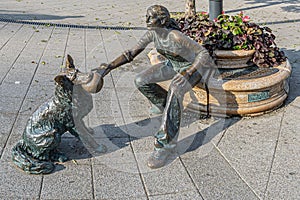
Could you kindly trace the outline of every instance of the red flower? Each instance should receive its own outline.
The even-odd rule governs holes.
[[[244,16],[242,19],[243,22],[246,22],[250,21],[250,17],[248,16]]]

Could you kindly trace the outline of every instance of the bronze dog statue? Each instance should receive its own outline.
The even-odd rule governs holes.
[[[103,83],[103,79],[98,72],[83,73],[75,68],[72,57],[68,54],[66,61],[66,65],[63,71],[54,78],[56,86],[54,96],[49,100],[40,106],[32,115],[29,119],[26,126],[21,139],[12,149],[12,160],[19,168],[28,173],[33,174],[44,174],[51,173],[54,169],[55,166],[53,162],[58,161],[63,162],[69,159],[62,153],[57,151],[57,148],[61,141],[61,137],[66,131],[77,137],[79,137],[88,149],[100,153],[106,152],[106,146],[97,144],[90,135],[93,134],[92,130],[86,127],[82,119],[91,111],[93,107],[92,98],[90,93],[95,93],[101,90]]]

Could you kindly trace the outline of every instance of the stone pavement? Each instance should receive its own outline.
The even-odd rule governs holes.
[[[300,199],[300,193],[300,116],[300,59],[300,28],[300,0],[273,1],[247,0],[224,1],[224,11],[231,14],[242,11],[255,22],[268,25],[274,32],[277,37],[277,45],[285,51],[293,68],[290,80],[290,94],[284,106],[271,113],[251,118],[213,118],[206,120],[199,120],[194,114],[186,112],[179,140],[178,156],[171,158],[165,167],[155,170],[148,169],[145,163],[153,147],[153,136],[159,125],[160,115],[149,115],[148,110],[151,104],[134,88],[133,77],[150,64],[146,56],[151,47],[147,49],[130,64],[126,65],[106,76],[103,90],[98,94],[93,95],[93,110],[85,119],[86,123],[95,130],[97,142],[108,145],[108,153],[99,156],[91,155],[78,140],[69,135],[64,136],[60,148],[72,159],[65,163],[57,163],[55,172],[49,175],[39,176],[25,174],[12,165],[10,155],[12,146],[20,139],[27,120],[38,106],[52,96],[54,89],[53,79],[64,63],[66,53],[74,58],[76,66],[83,71],[87,71],[105,62],[109,62],[125,50],[133,46],[145,31],[134,27],[144,27],[145,9],[155,3],[165,5],[171,11],[184,11],[184,1],[161,1],[129,0],[125,1],[67,0],[63,1],[21,0],[2,0],[0,14],[0,178],[0,199],[203,199],[207,200],[216,199]],[[208,1],[202,2],[196,0],[198,10],[208,11]],[[47,26],[47,23],[68,24],[64,27],[60,26]],[[19,20],[44,23],[11,23]],[[95,30],[93,26],[106,26]],[[128,29],[118,29],[119,25]]]

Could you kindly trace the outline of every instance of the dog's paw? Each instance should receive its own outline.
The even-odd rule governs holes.
[[[64,154],[60,152],[56,152],[58,151],[54,152],[53,152],[51,156],[51,160],[57,162],[62,162],[60,163],[65,162],[68,160],[68,157]]]

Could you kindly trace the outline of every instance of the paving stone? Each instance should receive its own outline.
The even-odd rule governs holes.
[[[4,80],[4,83],[13,84],[20,84],[29,85],[31,82],[32,78],[34,74],[33,75],[33,70],[29,71],[26,69],[21,69],[19,70],[11,70],[7,75]]]
[[[53,29],[53,27],[44,27],[39,29],[39,32],[35,32],[34,28],[33,30],[32,28],[32,32],[34,32],[33,36],[31,37],[29,41],[27,41],[27,44],[22,53],[18,59],[22,60],[27,61],[27,60],[31,62],[34,61],[36,64],[39,61],[47,45],[47,43],[51,35],[51,33]]]
[[[54,50],[50,49],[52,50],[46,50],[45,52],[41,58],[39,65],[39,66],[35,75],[34,80],[40,80],[41,83],[45,83],[54,84],[54,79],[56,75],[58,75],[62,68],[62,66],[65,66],[65,63],[63,63],[64,49],[58,50]]]
[[[147,165],[147,161],[153,151],[154,145],[153,146],[154,138],[152,137],[144,137],[146,138],[141,138],[137,140],[133,140],[132,144],[139,167],[140,171],[141,172],[146,186],[147,192],[149,196],[175,193],[179,193],[193,189],[193,185],[180,161],[177,157],[177,154],[172,155],[168,160],[165,166],[161,168],[155,169],[150,169]],[[157,181],[159,176],[159,179],[162,181]]]
[[[9,54],[10,56],[15,58],[18,57],[18,53],[20,53],[26,44],[26,40],[27,42],[28,40],[34,32],[34,30],[29,26],[23,26],[19,24],[8,23],[5,29],[2,29],[1,34],[3,37],[3,39],[8,36],[13,36],[8,40],[10,41],[6,40],[7,42],[3,48],[1,49],[1,53],[6,53],[13,52],[16,54]],[[10,61],[14,61],[14,58],[13,60]]]
[[[51,30],[50,28],[46,29],[38,33],[36,31],[30,39],[30,40],[26,45],[26,47],[22,50],[22,54],[14,64],[13,68],[9,72],[5,80],[5,82],[16,83],[14,82],[26,83],[30,83],[35,70],[37,66],[36,64],[38,61],[44,49],[46,44],[45,43],[47,42],[39,42],[45,40],[45,37],[47,40],[47,35],[49,35]]]
[[[135,117],[127,119],[125,119],[129,122],[126,125],[128,135],[129,135],[135,140],[139,140],[137,139],[144,138],[149,136],[153,137],[157,131],[158,131],[161,124],[161,117],[159,116],[151,118],[147,117]]]
[[[178,193],[166,194],[162,195],[150,196],[149,199],[152,200],[185,200],[196,199],[200,200],[203,199],[200,194],[196,191],[194,190],[190,190],[192,191],[185,191]]]
[[[210,154],[205,157],[199,159],[189,158],[184,158],[183,162],[201,194],[204,199],[259,199],[249,186],[243,181],[239,175],[221,155],[218,150],[214,149]]]
[[[182,126],[180,130],[180,133],[178,138],[177,151],[183,157],[187,156],[204,157],[214,148],[214,146],[218,144],[224,133],[230,124],[235,123],[235,119],[223,119],[225,118],[216,119],[212,118],[199,120],[199,115],[196,114],[192,115],[193,114],[188,112],[183,115]]]
[[[0,85],[0,93],[2,97],[16,97],[22,99],[26,94],[28,87],[28,85],[24,84],[8,83],[4,83]]]
[[[121,45],[119,40],[118,39],[118,32],[113,30],[101,30],[101,34],[103,39],[104,45],[105,50],[106,48],[107,62],[110,62],[118,56],[122,54],[124,51],[124,50]]]
[[[51,51],[55,51],[61,53],[63,53],[64,52],[66,43],[68,36],[70,30],[65,28],[56,27],[55,26],[51,35],[51,38],[49,38],[48,43],[46,48],[46,52]],[[64,57],[64,55],[58,54],[53,54],[53,57],[60,56]]]
[[[117,101],[100,101],[96,100],[94,103],[93,107],[94,107],[98,116],[105,117],[110,117],[121,118],[122,116],[121,110]]]
[[[290,93],[284,107],[271,114],[264,115],[258,118],[236,121],[229,125],[223,122],[202,124],[196,121],[183,120],[179,141],[180,147],[178,155],[174,155],[163,169],[151,170],[146,166],[147,159],[153,148],[153,135],[160,124],[160,116],[153,115],[147,116],[149,104],[143,106],[142,102],[146,103],[147,99],[136,89],[133,82],[135,75],[151,65],[146,54],[153,48],[153,44],[149,45],[134,61],[115,70],[105,77],[104,89],[99,93],[91,96],[101,102],[114,102],[113,106],[108,103],[97,104],[84,121],[94,128],[97,141],[115,145],[107,154],[90,158],[84,148],[73,136],[65,135],[62,146],[78,163],[72,161],[62,164],[58,164],[55,173],[44,177],[43,186],[41,176],[29,176],[22,173],[6,163],[11,164],[9,158],[12,145],[19,140],[27,119],[36,106],[46,100],[40,96],[46,93],[37,88],[53,84],[45,80],[52,79],[59,72],[59,68],[64,62],[66,54],[71,54],[75,60],[75,65],[82,71],[88,71],[102,63],[111,61],[135,44],[147,30],[103,30],[41,26],[0,22],[0,83],[0,113],[5,115],[5,119],[0,121],[5,127],[0,127],[1,170],[0,199],[55,199],[59,198],[88,199],[202,199],[187,177],[181,178],[185,165],[204,199],[296,199],[299,195],[299,163],[297,155],[299,148],[299,138],[297,134],[299,98],[299,38],[296,31],[299,26],[298,15],[294,2],[266,3],[234,1],[223,5],[226,13],[237,13],[244,9],[254,22],[259,22],[270,27],[276,36],[277,45],[286,53],[293,67],[292,75],[290,79]],[[160,0],[148,1],[112,1],[99,3],[95,0],[86,2],[48,1],[38,4],[34,2],[3,0],[2,17],[9,18],[71,24],[102,25],[114,28],[120,26],[145,28],[145,15],[147,7],[154,4],[161,4]],[[167,193],[161,192],[170,182],[160,183],[157,175],[149,178],[150,174],[159,175],[160,171],[169,169],[177,173],[169,180],[180,182],[189,182],[176,192],[176,187],[171,186],[172,192]],[[22,105],[22,109],[4,149],[1,146],[8,139],[7,130],[10,130],[27,88],[32,81],[32,89]],[[185,2],[168,0],[163,3],[173,12],[183,11]],[[208,11],[209,2],[205,0],[197,10]],[[150,196],[146,196],[143,184],[146,184],[146,188]],[[282,127],[277,126],[283,114]],[[161,176],[168,181],[170,175]],[[277,141],[277,148],[274,156],[275,146]],[[81,14],[84,7],[85,15]],[[274,158],[273,165],[269,162]],[[55,182],[57,177],[61,182]],[[92,180],[91,173],[95,175]],[[162,188],[156,189],[161,184]],[[93,194],[93,183],[95,190]]]
[[[126,168],[122,169],[127,171],[125,172],[132,172],[136,173],[137,172],[137,168],[135,158],[130,145],[129,138],[102,138],[97,142],[103,144],[107,147],[107,152],[104,153],[100,155],[95,155],[93,158],[93,163],[96,165],[105,165],[114,169],[119,169],[115,167],[123,166],[121,165],[126,163],[129,167],[131,163],[131,168]]]
[[[54,78],[59,74],[60,70],[60,68],[58,69],[54,72],[49,71],[47,74],[41,73],[38,71],[33,78],[33,84],[32,82],[31,86],[34,85],[52,86],[53,86],[54,89],[55,84]],[[51,92],[53,95],[54,91],[54,90]],[[41,67],[37,68],[39,69],[43,68]]]
[[[117,101],[117,98],[116,93],[113,87],[110,87],[106,86],[108,87],[103,87],[99,93],[92,95],[95,103],[97,100],[98,102],[105,101]],[[105,77],[104,84],[108,83],[107,82],[111,81],[111,85],[112,83],[111,78],[109,77]]]
[[[102,113],[111,113],[110,108],[107,108],[107,105],[102,108],[100,108],[96,106],[94,106],[94,107],[88,116],[89,120],[89,126],[93,128],[97,137],[107,137],[111,138],[116,137],[128,137],[127,130],[123,120],[122,116],[118,116],[118,112],[115,113],[117,114],[109,114],[107,115]],[[106,105],[110,101],[102,101],[101,105],[102,104]],[[118,109],[118,105],[117,107],[113,108],[114,109]],[[112,115],[116,115],[117,116],[112,116]],[[109,111],[104,111],[107,110]]]
[[[16,116],[14,115],[0,113],[0,146],[0,157],[2,157],[2,154],[8,138],[10,134],[10,129],[11,131]]]
[[[74,63],[77,68],[82,71],[84,71],[86,67],[85,52],[85,43],[84,45],[85,37],[84,30],[82,29],[70,29],[69,36],[68,34],[68,39],[66,49],[66,53],[72,56],[74,60]]]
[[[18,116],[15,123],[14,122],[14,126],[12,129],[11,133],[8,132],[6,137],[8,137],[5,148],[3,151],[2,155],[1,160],[7,161],[11,161],[11,150],[12,148],[22,137],[23,132],[27,122],[29,118],[29,115],[18,115]]]
[[[14,120],[15,122],[16,115],[12,114],[8,114],[6,113],[0,112],[0,132],[4,134],[8,134],[12,128],[13,126]]]
[[[147,100],[131,101],[130,99],[127,101],[121,101],[120,104],[121,109],[126,123],[130,123],[135,121],[134,118],[142,116],[143,117],[148,117],[150,114],[149,110],[151,106],[150,102]]]
[[[51,96],[46,95],[40,96],[39,94],[36,96],[30,95],[34,98],[25,98],[24,102],[23,103],[19,112],[20,114],[25,115],[31,115],[43,104],[49,100]]]
[[[135,37],[133,32],[135,31],[132,30],[124,30],[126,31],[122,31],[121,34],[118,35],[118,38],[121,44],[124,49],[128,48],[132,48],[133,47],[137,44],[138,40]]]
[[[138,89],[135,86],[134,80],[137,74],[136,72],[128,70],[125,69],[127,68],[119,68],[119,71],[123,71],[124,72],[120,72],[119,76],[113,76],[115,81],[115,87],[117,91],[119,87],[120,89],[121,91],[123,87],[125,89],[133,89],[133,93],[135,89],[136,90]],[[132,95],[129,91],[129,94],[125,94],[126,96],[131,95]],[[113,75],[117,75],[116,73]]]
[[[299,158],[300,144],[299,128],[300,128],[299,122],[300,122],[299,116],[300,112],[300,108],[293,106],[288,106],[284,115],[281,128],[281,132],[278,139],[278,143],[272,168],[272,172],[276,173],[285,174],[294,174],[300,176],[300,162]]]
[[[147,98],[141,94],[135,86],[133,87],[116,87],[116,91],[118,95],[118,100],[122,102],[135,101],[143,101],[147,100]]]
[[[102,137],[107,138],[105,137],[112,138],[127,138],[128,136],[128,132],[127,127],[122,124],[124,123],[122,118],[115,118],[111,117],[101,118],[96,118],[92,117],[92,119],[90,119],[91,126],[94,130],[95,134],[95,137],[101,138]]]
[[[65,168],[52,174],[48,176],[44,176],[41,194],[41,199],[54,199],[58,198],[65,199],[93,199],[92,175],[91,171],[91,167],[87,165],[74,165],[70,166],[68,164]]]
[[[85,31],[86,41],[86,66],[88,70],[98,67],[103,63],[106,63],[107,61],[102,37],[100,31],[91,30],[87,30]]]
[[[194,187],[187,173],[178,158],[176,160],[164,167],[158,169],[152,170],[150,169],[149,168],[147,172],[143,167],[146,165],[139,167],[144,169],[140,170],[142,171],[142,175],[144,179],[146,189],[149,196],[166,194],[179,193],[187,191],[193,189]]]
[[[153,151],[154,147],[154,137],[152,136],[145,137],[146,136],[138,138],[136,137],[130,137],[133,150],[138,163],[139,169],[142,174],[153,173],[155,173],[156,170],[160,171],[164,168],[169,168],[169,166],[173,166],[178,167],[178,161],[179,163],[178,155],[176,152],[167,159],[166,165],[162,168],[154,169],[150,169],[147,165],[147,161]]]
[[[266,116],[249,119],[244,119],[229,127],[218,146],[218,147],[224,156],[233,167],[257,194],[262,198],[267,184],[269,172],[268,172],[271,168],[272,160],[281,123],[282,116],[283,112],[280,112],[275,115],[274,113]]]
[[[103,81],[104,81],[103,87],[100,93],[94,95],[95,97],[100,96],[104,95],[102,94],[105,93],[105,92],[106,87],[107,89],[112,91],[113,93],[114,89],[115,88],[113,88],[115,84],[114,81],[110,75],[109,75],[105,76],[105,77]],[[113,96],[112,96],[109,98],[113,98]]]
[[[14,97],[5,97],[0,99],[0,112],[4,113],[15,114],[18,112],[22,103],[22,99]]]
[[[289,173],[281,174],[275,173],[271,173],[270,175],[270,179],[266,193],[265,199],[279,200],[284,199],[298,199],[300,195],[299,187],[300,183],[300,177],[298,173],[297,174]]]
[[[0,45],[2,49],[3,47],[16,33],[21,27],[23,25],[17,24],[8,23],[6,24],[1,24],[1,28],[0,32],[1,36],[2,36],[0,40]]]
[[[0,160],[0,198],[3,199],[37,199],[39,198],[42,180],[42,176],[34,176],[26,174],[20,170],[15,167],[11,162],[8,162]]]
[[[140,177],[139,173],[131,173],[115,170],[105,165],[93,165],[94,173],[94,181],[95,199],[115,199],[132,198],[130,197],[137,198],[143,198],[146,196]]]
[[[74,137],[68,137],[70,138],[63,137],[60,144],[58,148],[58,150],[66,155],[69,159],[67,162],[63,163],[63,165],[68,165],[66,164],[73,165],[75,164],[73,163],[84,165],[88,165],[90,164],[90,160],[92,156],[91,154],[81,141],[73,136]]]
[[[0,24],[0,29],[1,29],[7,25],[9,23],[4,23],[6,24]]]
[[[49,84],[37,82],[33,84],[32,83],[27,94],[27,98],[34,99],[34,98],[43,99],[49,99],[53,96],[55,91],[55,87],[54,83],[52,84],[51,85],[49,81]]]

